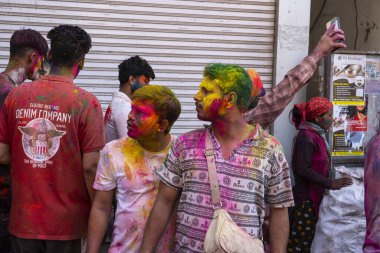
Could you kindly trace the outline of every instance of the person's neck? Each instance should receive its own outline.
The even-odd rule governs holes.
[[[70,67],[56,66],[53,65],[51,68],[49,75],[54,76],[61,76],[66,77],[73,80],[75,79],[75,69],[74,67]]]
[[[237,114],[233,115],[226,115],[223,117],[219,119],[213,120],[211,126],[216,138],[220,141],[229,141],[238,139],[247,138],[250,132],[250,125],[247,124],[244,120],[242,114],[236,115]]]
[[[149,137],[142,139],[136,139],[136,140],[139,144],[142,147],[146,150],[150,152],[160,152],[165,150],[165,149],[169,144],[171,140],[171,138],[170,134],[159,133],[154,136]]]
[[[9,76],[14,83],[15,85],[19,85],[24,82],[27,78],[24,64],[20,61],[16,60],[10,60],[5,70],[4,71],[5,74]]]
[[[131,85],[129,83],[125,83],[121,85],[120,86],[119,91],[125,93],[131,100],[132,96],[132,92]]]
[[[364,113],[358,112],[357,115],[359,120],[363,120],[366,116]]]

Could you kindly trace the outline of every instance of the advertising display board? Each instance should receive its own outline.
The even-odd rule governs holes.
[[[332,157],[339,160],[363,161],[364,157],[364,152],[366,136],[368,128],[368,110],[370,110],[370,105],[368,105],[368,94],[380,93],[380,55],[375,53],[359,52],[344,52],[342,53],[336,53],[331,55],[330,61],[327,65],[327,80],[329,83],[329,96],[334,105],[333,112],[334,121],[330,134],[330,144]]]

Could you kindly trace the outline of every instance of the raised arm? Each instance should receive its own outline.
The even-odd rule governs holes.
[[[145,229],[142,243],[140,253],[153,253],[155,249],[157,244],[160,239],[169,220],[174,206],[178,197],[179,191],[173,188],[168,186],[164,183],[160,182],[158,194],[151,212],[146,225]]]
[[[317,67],[317,64],[323,57],[328,55],[335,50],[340,48],[344,48],[347,46],[342,42],[336,42],[341,40],[344,41],[344,33],[341,29],[334,30],[333,24],[323,35],[315,48],[310,55],[304,58],[302,62],[287,73],[284,79],[273,88],[272,93],[269,94],[260,99],[256,107],[243,115],[247,123],[253,124],[258,123],[264,128],[271,124],[281,114],[285,108],[291,101],[296,93],[306,84],[314,73]]]

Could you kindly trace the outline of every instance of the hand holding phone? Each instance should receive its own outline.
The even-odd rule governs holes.
[[[326,23],[326,26],[327,30],[333,23],[335,25],[334,30],[339,29],[341,29],[341,26],[339,17],[335,17]]]
[[[341,25],[339,17],[334,17],[333,19],[329,20],[326,24],[326,28],[329,29],[331,25],[335,24],[333,31],[328,35],[331,37],[333,37],[335,33],[334,31],[338,29],[341,29]],[[338,41],[335,41],[339,43],[343,41],[341,40],[337,40]]]

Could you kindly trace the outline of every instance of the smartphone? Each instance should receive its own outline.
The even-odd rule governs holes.
[[[335,24],[335,28],[333,29],[341,29],[341,26],[339,17],[335,17],[326,23],[326,26],[327,30],[332,24]]]
[[[339,17],[335,17],[326,23],[326,27],[327,29],[333,24],[335,24],[334,30],[339,29],[341,29],[341,25]],[[343,41],[341,40],[337,40],[338,41],[335,41],[339,43]]]

